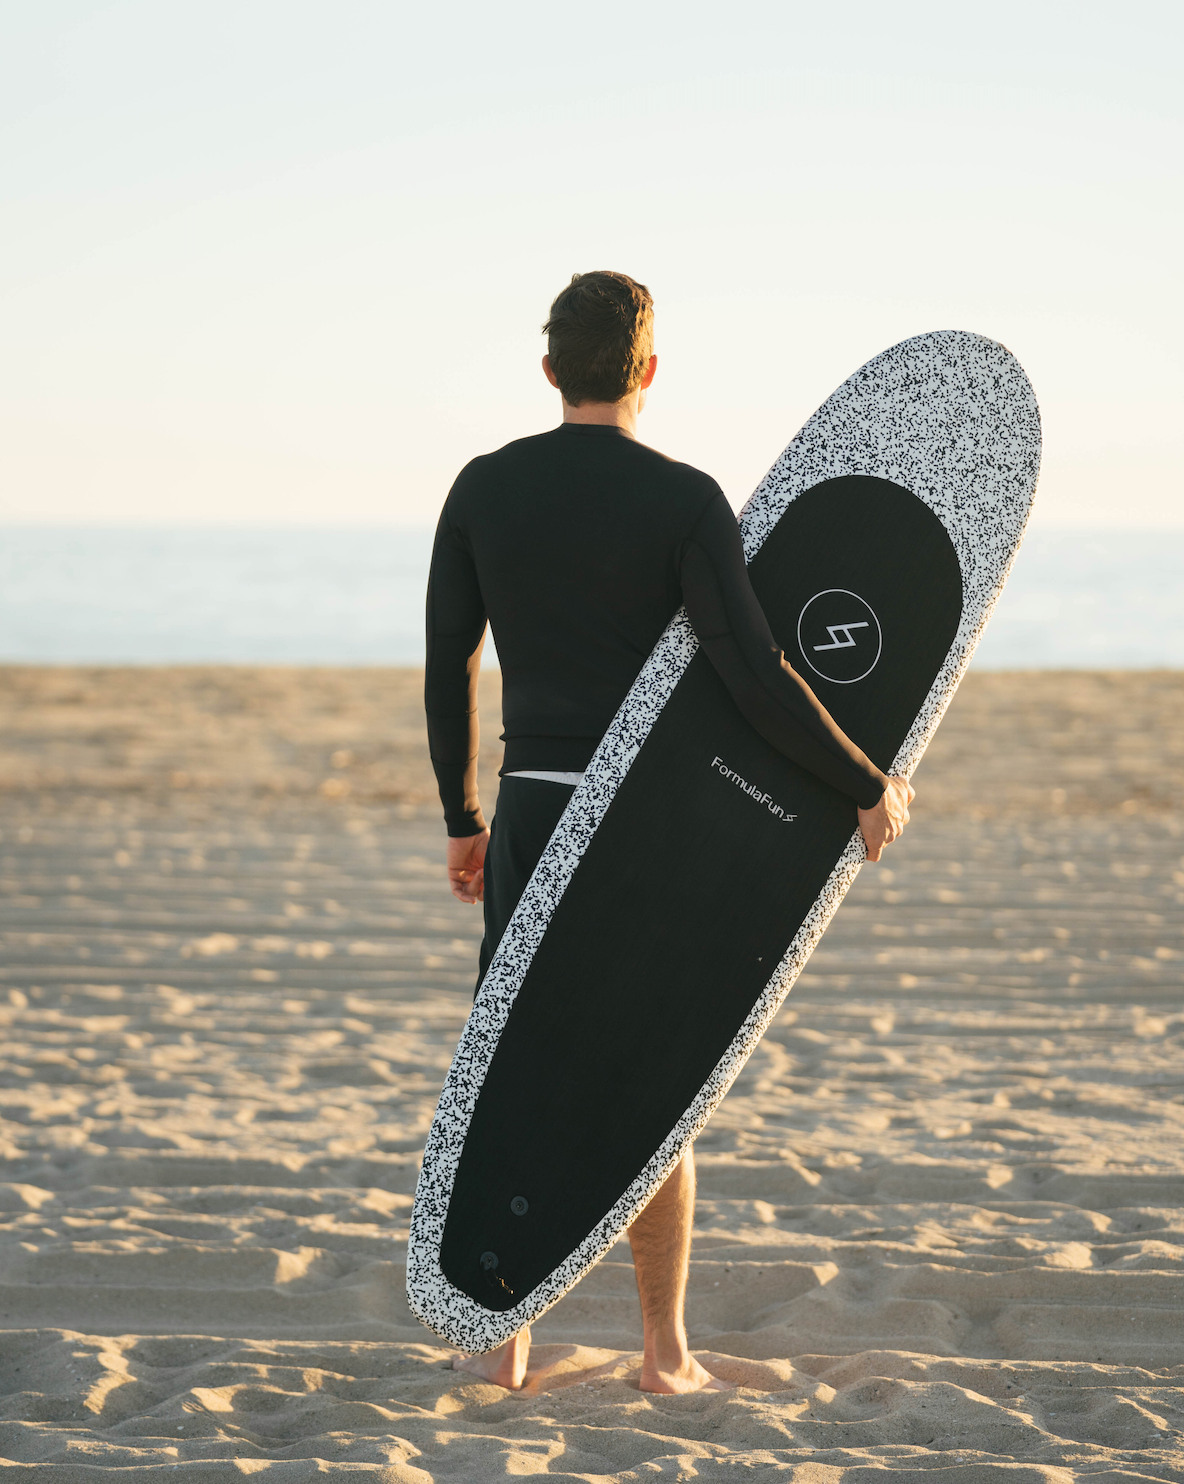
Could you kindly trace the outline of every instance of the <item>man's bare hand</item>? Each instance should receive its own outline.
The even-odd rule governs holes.
[[[881,799],[873,809],[858,809],[859,826],[864,838],[869,862],[879,862],[883,848],[899,838],[910,818],[908,806],[915,797],[915,791],[904,777],[892,777]]]
[[[449,837],[447,843],[447,870],[450,888],[454,897],[467,904],[475,904],[484,900],[484,864],[490,833],[487,828],[480,834],[464,837]]]

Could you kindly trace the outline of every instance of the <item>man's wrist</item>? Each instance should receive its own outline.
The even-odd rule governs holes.
[[[479,812],[475,817],[469,817],[459,821],[446,821],[446,827],[448,838],[468,838],[488,832],[488,826]]]

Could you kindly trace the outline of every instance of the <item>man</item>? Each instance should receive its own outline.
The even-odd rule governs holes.
[[[577,274],[552,304],[543,372],[561,395],[563,422],[550,432],[520,440],[467,465],[452,488],[440,519],[429,582],[426,705],[430,746],[448,829],[447,873],[454,896],[467,903],[484,902],[485,926],[479,973],[484,973],[526,884],[594,750],[673,613],[684,603],[698,638],[745,717],[770,743],[850,797],[872,861],[904,829],[913,792],[905,779],[889,779],[845,736],[778,648],[748,580],[737,522],[718,485],[708,476],[637,443],[635,426],[656,371],[649,290],[622,273]],[[723,1387],[689,1354],[683,1316],[696,1184],[690,1152],[629,1230],[645,1331],[642,1390],[675,1393]],[[487,829],[477,790],[477,677],[487,621],[493,628],[502,669],[505,755],[494,829]],[[523,1384],[531,1338],[527,1328],[497,1350],[453,1363],[512,1389]]]

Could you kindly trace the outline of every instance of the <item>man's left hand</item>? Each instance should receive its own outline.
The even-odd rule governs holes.
[[[447,843],[447,873],[452,894],[459,900],[467,904],[475,904],[484,900],[484,862],[490,836],[488,828],[479,834],[462,837],[449,837]]]
[[[905,777],[891,777],[879,803],[872,809],[858,809],[858,822],[865,841],[868,862],[879,862],[883,849],[900,837],[910,818],[908,807],[915,797],[915,791]]]

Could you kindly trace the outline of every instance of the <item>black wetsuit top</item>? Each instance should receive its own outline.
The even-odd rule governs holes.
[[[450,836],[466,836],[485,828],[478,798],[476,685],[486,621],[491,624],[501,665],[505,753],[502,771],[582,771],[672,615],[684,603],[698,638],[746,719],[776,748],[867,808],[878,803],[887,779],[845,735],[782,654],[749,583],[737,521],[719,486],[708,475],[658,454],[614,426],[566,424],[471,461],[460,473],[445,503],[436,536],[428,590],[426,700],[429,744]]]

